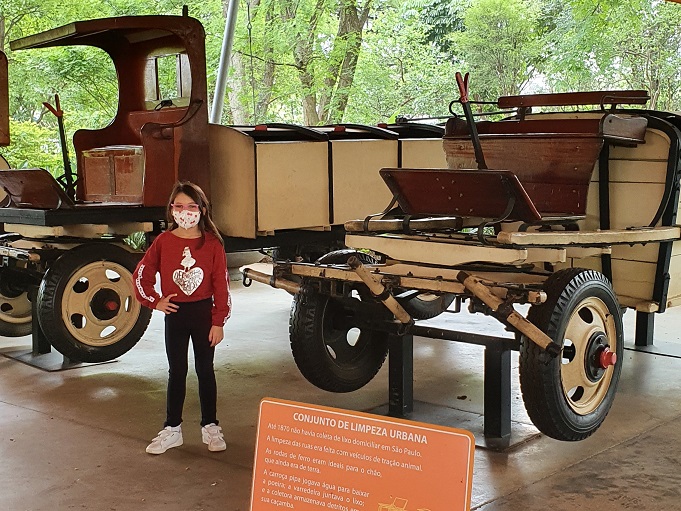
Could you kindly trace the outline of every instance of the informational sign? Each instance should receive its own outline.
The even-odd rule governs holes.
[[[472,480],[474,441],[473,435],[466,431],[363,413],[266,398],[261,401],[254,466],[251,511],[266,511],[288,509],[299,511],[464,511],[469,509]]]

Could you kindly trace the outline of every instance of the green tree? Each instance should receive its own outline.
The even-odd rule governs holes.
[[[571,0],[565,4],[552,37],[552,51],[547,73],[548,82],[557,90],[567,90],[575,88],[632,88],[649,90],[651,97],[649,107],[661,109],[679,109],[679,96],[681,89],[681,31],[681,10],[678,5],[666,2],[652,2],[648,0],[635,0],[628,2],[606,0],[596,3],[584,0]]]
[[[3,149],[2,154],[12,168],[44,168],[50,171],[53,175],[58,176],[63,173],[63,163],[60,148],[58,134],[52,130],[41,126],[33,122],[10,120],[10,130],[12,138],[11,146]]]
[[[429,40],[428,29],[418,11],[401,2],[397,1],[381,6],[374,14],[367,30],[349,105],[346,117],[348,121],[372,123],[389,121],[398,116],[415,117],[446,115],[448,103],[457,97],[455,84],[453,79],[455,69],[440,46]]]
[[[533,0],[479,0],[472,3],[464,12],[464,30],[452,33],[450,37],[451,41],[452,59],[463,69],[471,72],[471,93],[477,98],[491,100],[503,95],[513,95],[521,93],[536,74],[543,57],[542,31],[539,23],[541,11],[540,4]]]

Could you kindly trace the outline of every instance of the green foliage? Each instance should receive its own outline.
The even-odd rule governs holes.
[[[2,149],[2,154],[12,168],[44,168],[50,171],[53,175],[58,176],[63,173],[63,162],[58,133],[54,130],[41,126],[33,122],[10,120],[10,129],[12,141],[10,146]]]
[[[427,28],[416,11],[395,3],[381,9],[372,21],[367,32],[350,103],[345,117],[349,122],[369,123],[386,122],[398,116],[446,116],[448,103],[457,97],[453,77],[455,69],[438,46],[428,41]]]
[[[145,251],[147,247],[147,240],[146,233],[142,232],[134,232],[124,239],[124,242],[134,250],[139,251]]]
[[[552,87],[558,90],[566,90],[574,88],[633,88],[649,90],[651,97],[650,108],[679,109],[679,94],[681,90],[681,32],[681,9],[679,5],[666,2],[638,0],[628,2],[604,1],[596,3],[583,0],[570,0],[560,13],[556,28],[550,36],[551,56],[547,70],[547,78]]]
[[[534,76],[542,58],[542,42],[539,30],[540,4],[531,0],[479,0],[464,11],[464,30],[452,33],[450,37],[454,60],[465,70],[472,72],[471,85],[471,94],[478,99],[493,100],[502,95],[515,95],[520,93]]]
[[[613,88],[638,88],[650,90],[652,108],[681,110],[681,5],[653,0],[368,0],[241,0],[225,112],[226,122],[354,122],[371,124],[404,116],[447,115],[447,104],[458,96],[453,72],[470,71],[472,98],[490,100],[506,94]],[[41,105],[59,93],[69,140],[77,129],[105,127],[113,118],[117,102],[116,74],[107,56],[100,50],[80,46],[11,52],[7,41],[80,20],[111,16],[147,14],[180,14],[184,0],[94,0],[85,3],[50,0],[0,0],[0,14],[5,31],[0,38],[10,60],[10,107],[12,120],[12,145],[2,152],[13,166],[43,166],[60,175],[62,167],[56,119]],[[226,0],[207,0],[191,4],[189,14],[201,20],[206,32],[206,53],[209,96],[213,93],[223,33]],[[169,66],[165,86],[174,88],[174,75]],[[366,22],[357,30],[351,23],[367,14]]]

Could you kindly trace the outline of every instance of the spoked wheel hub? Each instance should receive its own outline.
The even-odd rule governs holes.
[[[564,346],[560,370],[562,385],[565,397],[575,413],[583,415],[593,412],[601,403],[609,387],[612,371],[608,373],[607,368],[614,364],[602,365],[601,354],[605,353],[606,348],[610,351],[610,338],[616,338],[614,323],[610,319],[612,315],[603,301],[596,297],[589,297],[580,302],[572,313],[565,329]]]
[[[577,268],[571,268],[554,273],[545,283],[546,303],[531,307],[528,318],[562,348],[560,357],[548,360],[545,352],[526,338],[522,337],[520,364],[521,389],[528,414],[534,423],[542,432],[556,439],[572,441],[584,439],[594,432],[605,419],[614,399],[621,370],[621,358],[623,351],[623,332],[620,305],[608,279],[596,271]]]
[[[98,261],[84,266],[77,271],[66,284],[62,304],[62,311],[64,322],[72,335],[84,343],[94,345],[108,345],[116,342],[128,333],[134,325],[139,314],[140,305],[134,298],[133,284],[130,278],[121,278],[130,272],[120,264],[112,261]]]
[[[610,350],[607,337],[604,332],[596,332],[591,337],[588,344],[585,363],[585,372],[590,381],[596,382],[601,379],[609,367],[615,365],[617,358],[616,354]]]

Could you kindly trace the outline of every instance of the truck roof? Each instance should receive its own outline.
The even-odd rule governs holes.
[[[10,43],[10,48],[14,50],[74,45],[86,45],[107,49],[113,45],[122,43],[131,44],[145,43],[157,46],[153,41],[160,43],[171,34],[178,38],[183,46],[188,46],[197,38],[203,39],[205,35],[201,23],[196,19],[186,16],[151,15],[153,16],[134,16],[107,18],[79,21],[15,40]]]

